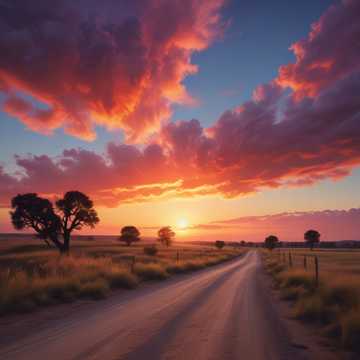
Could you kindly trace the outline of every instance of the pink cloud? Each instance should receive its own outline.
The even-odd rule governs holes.
[[[277,234],[282,241],[302,241],[304,232],[311,228],[316,228],[321,234],[321,239],[325,241],[346,240],[360,240],[360,230],[358,226],[360,219],[360,208],[354,208],[347,210],[331,210],[300,212],[293,212],[270,215],[258,216],[246,216],[227,220],[215,221],[208,224],[194,225],[194,229],[231,232],[237,234],[239,240],[242,236],[247,240],[252,240],[263,241],[266,235],[273,233]]]
[[[312,29],[308,37],[293,44],[291,48],[296,56],[296,63],[283,66],[280,69],[278,81],[282,86],[288,86],[293,89],[297,98],[301,98],[305,96],[316,96],[319,92],[323,90],[351,74],[356,70],[360,71],[360,53],[359,49],[360,27],[359,15],[360,13],[360,2],[357,0],[344,0],[339,4],[331,6],[321,17],[317,22],[312,25]]]
[[[171,104],[176,103],[194,103],[182,82],[186,76],[197,72],[197,67],[191,63],[191,53],[204,49],[221,34],[223,25],[219,12],[224,0],[191,0],[159,1],[151,0],[99,1],[41,1],[34,6],[26,1],[22,0],[1,5],[0,31],[2,35],[0,41],[0,89],[7,97],[3,110],[22,121],[30,129],[47,134],[62,126],[68,134],[91,140],[96,137],[94,126],[102,125],[110,129],[117,128],[124,129],[130,138],[135,139],[155,130],[171,116]]]

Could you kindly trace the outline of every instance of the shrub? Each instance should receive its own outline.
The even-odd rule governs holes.
[[[326,287],[321,289],[322,295],[326,304],[331,306],[336,305],[345,310],[349,308],[357,306],[359,301],[358,297],[358,293],[356,289],[350,285],[353,284],[341,283],[337,281],[335,282],[329,282]]]
[[[158,250],[156,246],[154,245],[147,245],[149,246],[144,246],[144,250],[143,248],[145,254],[151,256],[155,256],[157,254]]]
[[[112,288],[124,288],[131,289],[135,288],[138,284],[138,280],[136,276],[133,274],[131,274],[129,270],[125,269],[116,269],[107,275],[107,279],[108,279]]]
[[[355,351],[360,352],[360,310],[357,308],[351,311],[341,319],[340,324],[341,322],[341,338],[343,346],[348,349]]]
[[[217,240],[216,242],[215,240],[215,247],[219,248],[217,249],[221,249],[225,246],[225,242],[221,240]]]
[[[317,322],[327,324],[336,319],[337,313],[337,308],[333,307],[326,306],[322,297],[318,293],[313,295],[308,295],[301,298],[300,299],[295,306],[295,316],[301,319],[312,322]]]
[[[137,264],[136,264],[134,268],[134,272],[143,279],[146,280],[163,280],[167,278],[168,274],[165,268],[158,264],[152,263],[147,264],[139,263]]]
[[[301,286],[298,287],[286,288],[281,289],[281,298],[285,300],[296,300],[303,296],[305,293],[305,289]]]
[[[101,299],[105,297],[109,290],[109,287],[107,283],[104,279],[97,279],[97,280],[83,284],[80,289],[80,296],[87,297],[97,300],[97,299]]]
[[[309,290],[314,288],[315,284],[314,279],[310,274],[302,270],[291,270],[293,271],[288,271],[280,273],[279,274],[279,279],[281,283],[281,287],[286,287],[284,288],[303,286],[304,288]]]
[[[186,266],[186,262],[182,261],[178,261],[180,262],[172,263],[168,264],[166,267],[166,271],[170,273],[174,273],[174,274],[186,272],[187,271]]]

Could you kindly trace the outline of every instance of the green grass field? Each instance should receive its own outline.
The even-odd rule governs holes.
[[[294,316],[305,321],[314,322],[320,325],[324,334],[334,339],[336,343],[344,348],[360,352],[360,250],[316,250],[312,251],[304,249],[282,249],[271,252],[264,251],[266,267],[274,278],[276,286],[280,289],[281,295],[284,299],[294,301]],[[317,284],[315,276],[315,255],[318,259],[319,276]],[[289,252],[291,253],[292,265],[290,267]],[[303,261],[306,255],[306,269]]]
[[[23,238],[0,239],[0,315],[16,312],[29,311],[39,307],[61,302],[69,302],[79,298],[99,299],[105,297],[112,289],[119,288],[131,289],[136,287],[140,282],[148,280],[163,280],[174,274],[197,270],[229,260],[241,254],[246,250],[227,247],[220,250],[208,245],[188,245],[184,243],[175,243],[170,247],[166,247],[156,244],[158,251],[156,255],[147,255],[144,251],[144,246],[148,246],[149,242],[140,242],[128,247],[114,239],[102,238],[90,240],[73,240],[70,256],[60,256],[57,250],[50,248],[39,240],[27,237]]]

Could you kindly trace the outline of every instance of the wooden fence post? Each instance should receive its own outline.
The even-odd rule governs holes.
[[[315,254],[315,279],[316,287],[318,287],[319,283],[319,269],[318,262],[318,258]]]
[[[307,258],[305,254],[304,256],[304,268],[306,271],[307,267]]]
[[[134,273],[135,261],[136,263],[135,254],[132,258],[131,265],[131,273]]]
[[[179,262],[179,251],[177,251],[176,261]]]
[[[292,267],[292,265],[293,265],[291,252],[289,252],[289,266]]]

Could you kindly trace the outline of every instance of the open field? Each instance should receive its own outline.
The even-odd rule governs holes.
[[[201,269],[230,259],[243,253],[245,250],[226,247],[221,251],[212,246],[188,245],[181,243],[176,243],[169,248],[157,245],[158,251],[156,255],[148,255],[144,253],[144,246],[149,246],[148,242],[138,243],[128,247],[111,238],[86,240],[74,240],[70,256],[59,256],[57,249],[52,249],[38,240],[27,238],[0,239],[0,314],[6,314],[11,312],[28,311],[37,307],[62,302],[69,302],[82,297],[97,299],[105,297],[112,288],[135,288],[141,281],[150,280],[163,280],[175,273],[179,273]]]
[[[282,249],[271,252],[265,252],[265,261],[267,269],[272,275],[281,292],[281,296],[285,299],[294,301],[294,316],[305,321],[317,323],[321,327],[323,334],[333,339],[340,346],[360,353],[360,250],[316,250],[312,251],[304,249]],[[315,255],[318,259],[319,269],[318,284],[315,275]],[[289,251],[291,255],[291,267],[289,259]],[[306,264],[303,263],[306,255]]]

